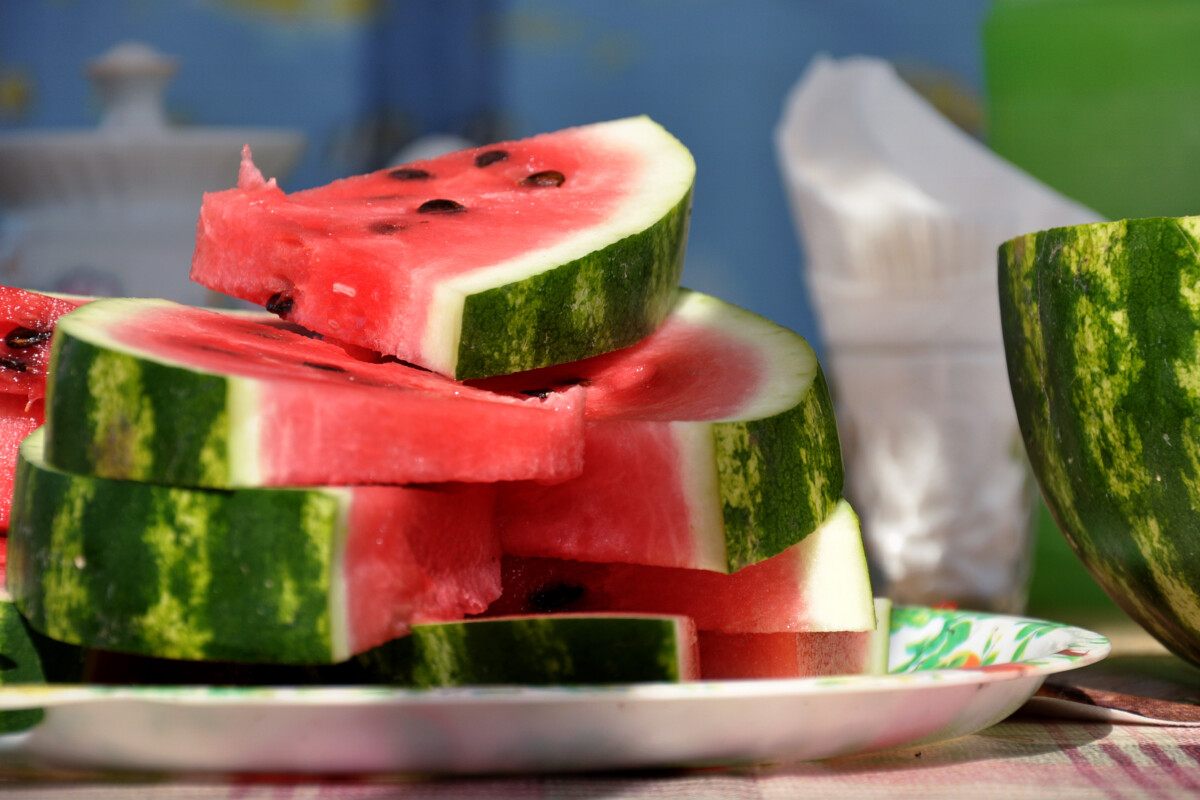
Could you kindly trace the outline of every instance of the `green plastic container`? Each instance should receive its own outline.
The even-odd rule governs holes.
[[[1195,0],[996,0],[984,24],[983,43],[985,58],[989,145],[999,154],[1060,191],[1112,219],[1165,215],[1200,214],[1200,2]]]

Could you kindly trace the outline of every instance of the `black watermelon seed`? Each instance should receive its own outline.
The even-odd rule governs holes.
[[[542,400],[547,399],[551,393],[550,389],[542,388],[544,389],[537,389],[521,390],[519,394],[535,397]]]
[[[25,327],[16,327],[5,336],[4,341],[7,346],[14,349],[19,349],[31,347],[49,340],[52,335],[52,331],[41,331]]]
[[[531,594],[529,600],[530,607],[537,613],[551,613],[563,609],[581,599],[585,593],[584,587],[560,583],[554,583],[543,586]]]
[[[475,163],[476,167],[483,168],[495,163],[507,160],[508,156],[507,151],[501,150],[492,150],[479,154],[475,159]]]
[[[557,187],[562,185],[565,181],[565,177],[561,172],[554,170],[547,170],[531,174],[520,181],[521,185],[540,187]]]
[[[369,229],[372,233],[384,235],[394,234],[409,227],[401,222],[379,221],[370,224]]]
[[[229,357],[242,357],[244,353],[226,348],[221,346],[183,337],[172,337],[172,340],[178,345],[185,348],[190,348]]]
[[[24,372],[28,369],[27,365],[22,362],[15,359],[0,357],[0,367],[18,372]]]
[[[290,312],[294,306],[294,300],[289,296],[281,292],[272,295],[267,301],[265,307],[267,311],[281,316]]]
[[[402,167],[391,170],[388,174],[391,178],[404,181],[419,180],[427,180],[434,176],[424,169],[407,167]]]
[[[345,373],[347,370],[337,365],[306,361],[302,361],[300,365],[320,370],[338,373]]]
[[[419,206],[417,210],[420,213],[431,213],[444,214],[461,212],[466,210],[466,206],[449,199],[440,198],[427,201]]]

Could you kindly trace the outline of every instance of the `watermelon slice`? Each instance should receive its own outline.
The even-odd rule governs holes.
[[[44,402],[51,338],[58,317],[90,300],[84,297],[43,294],[0,284],[0,331],[4,334],[3,345],[0,349],[0,533],[7,530],[18,447],[23,438],[44,421]],[[0,558],[0,579],[4,576]]]
[[[513,684],[524,685],[594,684],[622,682],[674,682],[697,679],[701,674],[694,623],[685,617],[626,616],[599,614],[567,614],[473,620],[413,627],[411,635],[391,641],[354,658],[338,678],[354,683],[379,683],[419,687]]]
[[[846,675],[881,675],[887,673],[890,630],[890,600],[876,597],[874,605],[877,624],[874,631],[836,631],[757,633],[727,633],[708,631],[700,632],[698,638],[701,661],[701,677],[706,680],[751,679],[780,679]]]
[[[505,556],[502,563],[503,593],[485,612],[488,617],[564,612],[642,613],[686,616],[695,620],[698,630],[737,633],[766,633],[790,631],[867,631],[875,629],[873,601],[858,519],[847,503],[842,501],[824,524],[798,544],[772,558],[729,575],[702,570]]]
[[[740,633],[700,632],[699,639],[702,677],[707,680],[753,679],[779,679],[857,674],[868,674],[873,631],[823,631],[819,632]]]
[[[69,644],[165,657],[255,662],[326,663],[339,661],[406,632],[412,624],[455,619],[484,610],[500,593],[499,550],[492,524],[494,489],[487,485],[415,488],[376,486],[343,488],[200,490],[74,475],[49,467],[42,457],[43,426],[22,443],[8,544],[8,588],[22,613],[37,630]]]
[[[578,385],[585,386],[587,424],[584,471],[580,477],[554,485],[528,481],[502,486],[497,510],[504,551],[514,555],[733,571],[783,552],[817,528],[837,506],[843,488],[843,465],[832,399],[814,351],[802,337],[759,316],[704,294],[684,290],[660,329],[634,346],[584,361],[473,383],[497,392],[544,396]]]
[[[43,294],[0,284],[0,332],[3,336],[3,344],[0,348],[0,392],[24,396],[31,403],[44,398],[51,338],[56,320],[62,315],[87,302],[91,298]]]
[[[551,616],[521,617],[413,625],[410,635],[390,641],[336,665],[306,666],[177,660],[89,650],[87,682],[160,685],[391,685],[421,688],[474,685],[572,685],[695,680],[701,676],[694,623],[685,618],[641,615],[563,614]]]
[[[45,683],[46,679],[40,655],[36,647],[32,634],[25,624],[17,609],[7,596],[0,596],[0,659],[3,663],[0,673],[0,685]],[[0,711],[0,735],[29,729],[39,723],[44,717],[44,710],[39,708],[23,710]]]
[[[86,305],[59,319],[53,350],[46,447],[48,461],[67,472],[183,486],[214,487],[441,482],[445,481],[562,480],[582,471],[582,389],[544,399],[507,397],[461,385],[441,376],[395,363],[368,363],[352,357],[335,344],[307,337],[269,314],[208,311],[153,299],[106,299]]]
[[[585,126],[456,153],[287,195],[272,180],[266,181],[245,152],[236,189],[204,195],[191,278],[212,289],[265,306],[306,328],[459,378],[495,375],[579,359],[632,344],[655,329],[667,313],[682,270],[695,166],[687,149],[648,117],[638,117]]]
[[[23,393],[15,394],[0,393],[0,531],[7,531],[18,451],[22,440],[43,423],[44,415],[44,400],[29,401]],[[0,569],[0,579],[4,571]]]

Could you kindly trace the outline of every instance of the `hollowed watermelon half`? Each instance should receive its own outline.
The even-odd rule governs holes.
[[[562,480],[583,470],[582,389],[545,399],[507,397],[459,384],[445,377],[397,363],[370,363],[351,357],[342,347],[305,335],[267,313],[218,312],[149,299],[105,299],[88,304],[60,319],[54,341],[47,415],[47,461],[68,472],[183,486],[216,487],[383,483],[396,484],[453,481]]]
[[[34,628],[57,640],[76,645],[171,658],[290,663],[331,663],[406,633],[413,624],[458,619],[484,610],[500,593],[499,550],[492,523],[494,492],[490,485],[214,490],[189,489],[71,474],[48,466],[42,456],[43,426],[22,443],[8,543],[8,587],[16,604]]]
[[[306,328],[458,378],[481,377],[576,360],[632,344],[655,329],[665,316],[682,270],[695,165],[686,148],[649,118],[639,117],[585,126],[455,153],[290,194],[264,178],[245,153],[236,189],[204,195],[191,278],[212,289],[265,306]]]
[[[805,538],[834,511],[843,489],[843,463],[830,392],[814,351],[802,337],[762,317],[704,294],[683,290],[660,330],[629,348],[576,363],[478,382],[474,385],[516,395],[550,396],[576,386],[585,386],[587,425],[583,475],[561,483],[515,482],[501,487],[497,517],[506,554],[733,571],[778,554]]]
[[[87,302],[89,298],[43,294],[0,284],[0,334],[3,338],[0,348],[0,392],[25,396],[30,403],[44,398],[51,338],[56,321],[60,316]]]
[[[1063,535],[1099,584],[1125,611],[1174,652],[1200,665],[1200,550],[1196,535],[1200,502],[1200,217],[1126,220],[1053,229],[1013,238],[999,248],[1000,308],[1012,394],[1026,450],[1048,506]]]
[[[563,612],[643,613],[686,616],[695,620],[698,630],[734,633],[761,633],[809,631],[874,631],[873,599],[858,519],[848,504],[842,501],[824,524],[798,544],[773,557],[729,575],[704,570],[508,556],[503,557],[503,594],[486,610],[486,617]]]

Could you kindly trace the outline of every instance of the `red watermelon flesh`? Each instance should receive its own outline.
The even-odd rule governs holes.
[[[482,612],[500,593],[500,552],[492,521],[494,486],[482,484],[460,485],[413,487],[362,486],[353,488],[354,501],[349,516],[341,573],[344,583],[349,653],[358,653],[407,633],[412,624],[460,620],[464,615]]]
[[[868,671],[871,660],[873,631],[839,631],[764,633],[727,633],[700,631],[699,638],[701,678],[707,680],[752,679],[779,679],[863,674]]]
[[[257,452],[262,485],[291,485],[442,482],[446,481],[563,480],[583,470],[582,390],[546,399],[505,397],[466,386],[430,372],[393,362],[369,363],[350,356],[339,346],[301,334],[293,326],[265,314],[236,314],[163,303],[125,316],[116,312],[107,332],[115,341],[161,361],[258,381],[261,387],[256,393]]]
[[[0,352],[0,392],[22,394],[31,402],[44,397],[51,336],[57,317],[88,301],[86,298],[48,295],[12,287],[0,285],[0,332],[4,337]]]
[[[12,394],[0,393],[0,531],[7,531],[19,445],[23,439],[44,421],[44,403],[42,399],[30,400],[22,393]]]
[[[675,307],[684,313],[670,313],[656,332],[627,348],[565,364],[466,382],[471,385],[497,392],[532,395],[549,394],[581,385],[587,388],[586,416],[590,420],[625,419],[672,421],[710,421],[753,418],[782,410],[758,408],[776,366],[764,360],[769,351],[759,340],[740,335],[728,326],[713,324],[714,312],[720,313],[710,298],[682,289]]]
[[[583,386],[588,424],[583,475],[553,486],[524,482],[503,486],[498,506],[501,534],[506,554],[730,571],[775,555],[803,538],[826,518],[841,495],[842,466],[832,405],[814,352],[800,336],[748,311],[697,292],[682,290],[661,328],[633,346],[578,362],[468,383],[511,396],[548,396]]]
[[[875,630],[875,614],[857,518],[844,501],[824,525],[783,553],[730,574],[693,569],[507,556],[502,561],[503,595],[486,610],[487,617],[562,612],[644,613],[692,617],[699,630],[738,633]]]
[[[559,557],[590,561],[710,569],[726,573],[726,543],[721,531],[720,509],[708,499],[720,495],[712,465],[711,430],[697,430],[689,423],[677,423],[613,420],[586,425],[583,473],[578,477],[552,485],[531,481],[516,481],[501,486],[497,503],[497,524],[505,553],[514,555]]]

